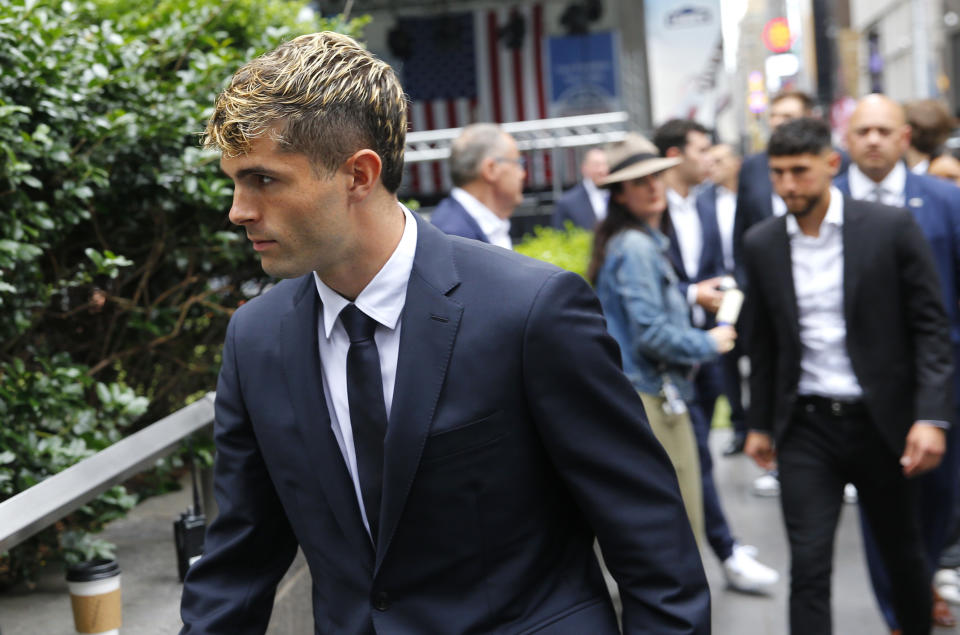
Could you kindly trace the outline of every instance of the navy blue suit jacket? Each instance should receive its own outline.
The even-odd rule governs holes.
[[[692,278],[688,275],[684,266],[675,230],[672,226],[668,234],[670,243],[667,254],[678,276],[680,289],[685,298],[689,285],[713,277],[725,275],[721,240],[716,213],[716,187],[712,185],[706,187],[697,195],[696,203],[701,229],[702,247],[697,274]]]
[[[216,492],[220,513],[208,529],[204,556],[188,571],[182,605],[186,634],[263,633],[277,585],[300,545],[311,570],[316,634],[520,633],[613,635],[618,632],[616,618],[592,546],[595,534],[610,570],[619,582],[625,633],[709,633],[709,592],[671,463],[649,428],[639,397],[620,369],[620,350],[607,332],[596,296],[581,277],[509,251],[444,234],[418,218],[417,247],[404,308],[395,390],[385,441],[384,484],[376,549],[364,530],[353,485],[333,433],[324,396],[317,342],[319,301],[312,275],[285,281],[236,310],[228,328],[216,398]]]
[[[430,221],[438,228],[447,234],[459,236],[489,243],[489,239],[481,229],[477,222],[455,198],[448,196],[440,201],[430,217]]]
[[[905,203],[930,244],[939,278],[944,303],[950,322],[950,328],[955,360],[960,360],[960,308],[957,303],[960,298],[960,213],[960,189],[951,183],[928,176],[914,174],[908,170],[904,193]],[[846,174],[836,178],[834,183],[846,196],[850,196],[849,178]],[[960,399],[960,373],[956,373],[954,378],[955,394]]]
[[[556,204],[551,219],[551,225],[556,228],[563,229],[567,220],[571,221],[577,226],[589,230],[593,230],[598,221],[585,186],[581,182],[563,194]]]

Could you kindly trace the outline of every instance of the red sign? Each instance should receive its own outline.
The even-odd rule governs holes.
[[[792,46],[794,38],[790,31],[788,22],[785,18],[780,17],[772,19],[766,23],[762,32],[762,39],[766,47],[773,53],[784,53],[790,50]]]

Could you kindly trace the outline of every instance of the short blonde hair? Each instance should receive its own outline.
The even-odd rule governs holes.
[[[380,156],[382,163],[381,180],[388,191],[396,192],[401,182],[407,118],[407,99],[392,68],[347,36],[331,32],[321,32],[298,37],[246,64],[236,72],[227,88],[217,99],[214,112],[207,125],[203,141],[205,146],[217,148],[227,156],[239,156],[250,150],[252,140],[270,132],[284,151],[304,153],[320,171],[331,174],[351,155],[359,149],[370,148]]]

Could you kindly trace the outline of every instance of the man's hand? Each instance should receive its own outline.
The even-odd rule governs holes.
[[[716,277],[704,280],[696,284],[696,303],[711,313],[716,313],[720,306],[723,296],[723,292],[718,289],[722,281],[722,277]]]
[[[923,422],[915,422],[911,427],[906,438],[906,444],[900,462],[903,467],[903,472],[906,477],[913,477],[933,469],[939,464],[945,451],[946,445],[945,431],[937,426]]]
[[[776,469],[776,463],[775,458],[776,454],[771,436],[765,432],[750,431],[747,435],[744,446],[744,453],[749,456],[762,468],[766,470],[772,470]]]

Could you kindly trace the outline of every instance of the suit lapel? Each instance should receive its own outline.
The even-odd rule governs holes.
[[[781,299],[787,315],[793,336],[798,346],[800,341],[799,332],[798,305],[793,274],[791,248],[789,238],[786,229],[786,217],[777,218],[776,232],[769,244],[770,254],[769,261],[774,268],[772,280],[782,280],[781,289]]]
[[[578,186],[578,200],[572,211],[579,217],[577,219],[580,225],[587,228],[593,227],[597,221],[597,217],[592,205],[590,198],[585,186],[581,182]]]
[[[362,554],[363,564],[371,571],[373,567],[373,550],[361,517],[353,483],[331,427],[331,422],[324,394],[318,345],[318,314],[320,303],[311,275],[307,275],[300,291],[294,300],[294,308],[282,319],[280,327],[285,376],[290,388],[298,431],[301,437],[305,463],[304,474],[315,477],[338,523],[347,539],[354,543],[355,553]],[[322,466],[319,475],[315,466]],[[309,492],[313,483],[305,487]]]
[[[447,296],[459,283],[453,259],[450,239],[418,217],[418,238],[414,266],[409,281],[403,314],[395,389],[385,442],[384,480],[380,532],[378,536],[375,571],[379,568],[389,547],[407,499],[433,419],[435,409],[446,374],[463,308],[460,304]]]
[[[700,221],[702,242],[700,260],[698,266],[698,279],[704,279],[717,275],[716,262],[722,262],[722,248],[717,218],[716,205],[717,188],[713,184],[702,195],[697,197],[697,210]]]
[[[685,282],[689,281],[683,261],[681,253],[676,229],[673,225],[672,220],[669,221],[670,228],[666,235],[669,239],[669,243],[666,254],[680,280]],[[664,215],[669,219],[669,206]]]
[[[862,218],[863,210],[860,203],[846,196],[843,203],[844,209],[842,231],[843,253],[843,300],[845,321],[849,326],[852,322],[854,302],[862,268],[861,261],[864,252],[861,247],[863,234],[859,228]],[[860,236],[860,241],[856,238]]]

